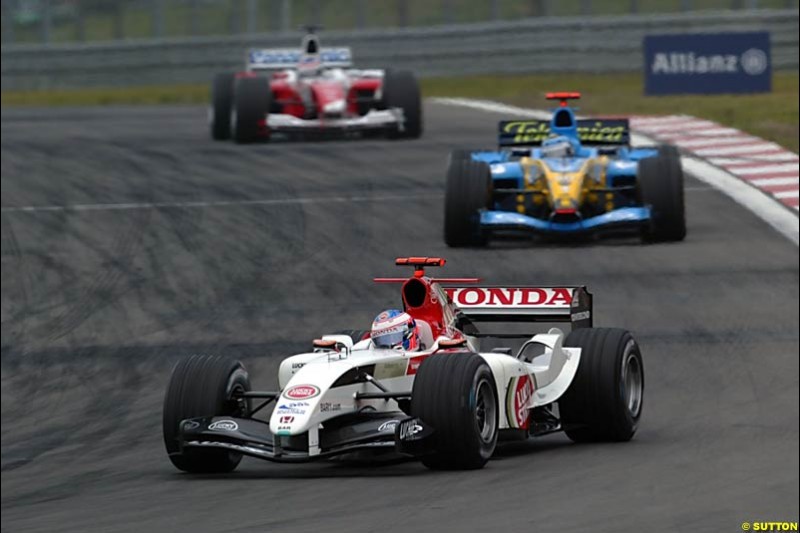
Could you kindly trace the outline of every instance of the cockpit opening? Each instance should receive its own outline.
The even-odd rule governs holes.
[[[568,111],[564,109],[559,109],[555,114],[553,118],[554,124],[557,127],[566,128],[573,127],[573,119],[572,114]]]

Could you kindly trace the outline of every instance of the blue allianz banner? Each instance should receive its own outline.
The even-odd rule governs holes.
[[[742,32],[736,33],[653,35],[644,37],[645,95],[749,93],[771,91],[771,74],[770,37],[768,32]]]

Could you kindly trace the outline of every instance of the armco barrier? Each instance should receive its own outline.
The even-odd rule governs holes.
[[[768,31],[771,37],[774,70],[798,69],[798,9],[644,15],[534,18],[510,22],[498,22],[417,28],[327,32],[322,35],[325,46],[347,45],[352,47],[356,63],[360,67],[388,67],[414,70],[421,77],[474,74],[535,72],[639,72],[642,65],[642,41],[645,35],[654,33]],[[2,90],[141,85],[208,82],[213,73],[242,67],[245,48],[296,46],[300,39],[297,33],[275,33],[209,38],[190,38],[48,46],[44,45],[14,45],[2,47]]]

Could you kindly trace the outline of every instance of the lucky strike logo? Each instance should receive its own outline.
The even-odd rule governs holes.
[[[234,431],[238,430],[238,425],[235,421],[231,420],[221,420],[214,422],[208,426],[208,430],[221,431]]]
[[[450,299],[456,306],[465,308],[474,307],[558,307],[569,307],[572,300],[572,289],[566,288],[533,288],[527,287],[505,288],[489,288],[468,287],[464,288],[445,288]]]
[[[390,420],[381,424],[378,428],[378,432],[394,432],[396,427],[400,420]]]
[[[523,375],[516,381],[516,386],[509,389],[509,392],[512,396],[509,408],[509,418],[514,417],[510,422],[514,427],[527,429],[529,425],[529,420],[526,407],[534,393],[534,386],[532,381],[528,375]]]
[[[315,385],[298,385],[290,388],[283,393],[283,396],[291,399],[300,400],[311,398],[319,395],[320,391]]]

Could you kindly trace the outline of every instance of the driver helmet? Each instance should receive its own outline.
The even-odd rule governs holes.
[[[404,351],[414,351],[419,349],[420,343],[418,328],[415,321],[408,313],[395,309],[390,309],[382,312],[373,320],[370,336],[375,347],[380,348]]]
[[[551,158],[560,158],[572,156],[574,152],[572,143],[568,137],[559,135],[553,135],[543,141],[540,150],[542,157]]]

